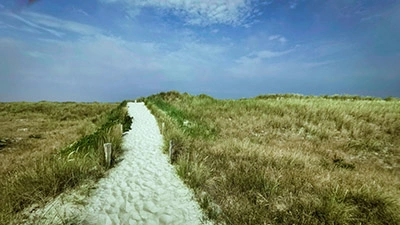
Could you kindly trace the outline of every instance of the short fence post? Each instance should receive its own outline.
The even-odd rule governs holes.
[[[110,143],[105,143],[104,146],[105,159],[106,167],[109,168],[111,164],[111,160],[112,148],[112,144]]]
[[[165,123],[164,122],[162,123],[161,134],[164,135],[164,131]]]
[[[121,136],[123,133],[123,125],[122,124],[118,124]]]
[[[169,145],[169,158],[171,164],[172,162],[173,148],[172,149],[173,144],[172,140],[170,140]]]

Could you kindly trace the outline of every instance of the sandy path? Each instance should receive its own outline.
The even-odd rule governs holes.
[[[173,167],[168,163],[167,156],[161,152],[161,149],[163,140],[154,117],[143,103],[128,103],[128,109],[130,116],[134,117],[131,130],[124,138],[124,142],[123,146],[126,151],[124,155],[124,160],[118,164],[117,168],[112,169],[107,177],[99,181],[97,188],[90,199],[87,208],[88,217],[84,221],[89,224],[191,224],[189,225],[201,224],[202,214],[197,203],[193,199],[192,194],[177,176]]]

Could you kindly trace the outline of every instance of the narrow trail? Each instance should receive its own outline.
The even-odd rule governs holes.
[[[183,183],[178,177],[173,167],[168,162],[167,156],[162,153],[161,149],[163,141],[154,117],[143,103],[128,103],[128,112],[133,118],[132,128],[124,138],[123,147],[125,149],[124,160],[119,163],[117,167],[112,169],[107,177],[100,180],[96,189],[90,199],[87,208],[87,216],[85,220],[85,224],[171,224],[191,224],[189,225],[201,224],[202,216],[203,215],[196,201],[193,200],[193,194]]]

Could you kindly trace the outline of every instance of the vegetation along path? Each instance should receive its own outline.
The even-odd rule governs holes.
[[[163,141],[154,117],[143,103],[128,103],[128,107],[129,113],[133,118],[132,128],[124,138],[124,149],[126,149],[123,161],[119,163],[117,167],[113,169],[107,177],[99,181],[98,187],[89,201],[88,209],[88,215],[84,222],[90,224],[200,224],[202,219],[202,213],[197,203],[193,199],[193,195],[190,191],[177,176],[173,167],[168,163],[167,156],[162,153],[161,149]]]

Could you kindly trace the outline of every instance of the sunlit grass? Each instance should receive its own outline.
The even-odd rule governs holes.
[[[400,224],[400,219],[400,100],[393,98],[388,99],[364,98],[356,96],[325,96],[319,97],[292,95],[259,96],[253,99],[229,100],[217,100],[205,95],[193,96],[172,92],[149,96],[145,100],[160,122],[165,124],[164,136],[167,150],[169,140],[173,140],[176,153],[174,162],[178,173],[195,192],[201,204],[211,218],[231,224]]]
[[[18,102],[16,103],[0,103],[0,140],[6,140],[7,144],[0,151],[2,163],[0,165],[0,174],[4,174],[12,171],[20,165],[29,166],[33,161],[40,160],[42,156],[50,154],[78,139],[94,132],[101,124],[105,122],[105,114],[117,106],[117,104],[87,103],[72,103],[40,102],[36,103],[26,102]]]
[[[80,103],[62,103],[40,102],[38,103],[0,103],[1,139],[7,140],[0,153],[1,168],[0,191],[0,224],[7,224],[20,223],[24,216],[23,211],[32,204],[36,204],[40,207],[64,191],[82,184],[88,180],[96,180],[103,176],[106,169],[104,165],[104,156],[102,147],[105,142],[112,142],[114,149],[113,159],[119,154],[122,141],[121,124],[127,129],[130,125],[130,120],[124,107],[126,102],[120,104]]]

